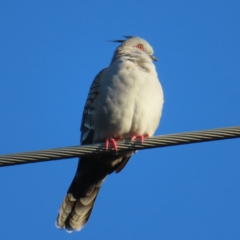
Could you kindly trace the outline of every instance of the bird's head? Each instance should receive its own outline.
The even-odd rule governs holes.
[[[143,39],[138,37],[129,36],[125,36],[126,39],[124,40],[114,40],[111,42],[117,42],[122,44],[115,50],[112,60],[112,62],[116,60],[118,58],[125,55],[129,55],[138,58],[145,57],[149,58],[154,61],[157,61],[157,58],[153,56],[154,51],[153,50],[153,49],[149,43]]]

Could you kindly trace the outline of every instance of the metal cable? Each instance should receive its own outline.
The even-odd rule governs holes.
[[[193,143],[210,141],[227,139],[240,137],[240,125],[235,127],[221,128],[209,130],[198,131],[175,134],[164,135],[147,138],[142,143],[138,140],[131,142],[130,140],[126,140],[117,142],[118,150],[116,151],[110,147],[107,152],[117,155],[125,151],[134,150],[140,150],[152,148],[163,147]],[[53,160],[57,160],[77,157],[82,156],[98,154],[106,154],[105,143],[77,146],[59,148],[21,153],[12,154],[4,155],[0,156],[0,167],[6,166],[10,166],[20,164],[33,163],[46,161]]]

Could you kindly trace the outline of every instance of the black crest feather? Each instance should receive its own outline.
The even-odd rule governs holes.
[[[110,42],[113,42],[122,43],[127,40],[110,40]],[[134,37],[132,36],[122,36],[125,37],[127,39]]]

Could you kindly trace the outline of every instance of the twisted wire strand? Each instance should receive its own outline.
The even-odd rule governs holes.
[[[177,145],[187,144],[219,140],[235,138],[240,138],[240,125],[235,127],[219,128],[215,129],[182,133],[157,136],[148,138],[145,139],[143,143],[137,140],[133,142],[129,140],[117,141],[118,150],[116,151],[111,147],[106,151],[112,154],[116,154],[116,155],[125,151],[134,150],[139,150]],[[36,151],[21,153],[2,155],[0,157],[0,167],[17,165],[20,164],[33,163],[53,160],[57,160],[77,157],[82,156],[98,154],[106,154],[105,143],[98,143],[89,145],[75,146]]]

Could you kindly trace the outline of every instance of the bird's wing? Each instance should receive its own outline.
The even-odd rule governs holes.
[[[80,127],[81,133],[81,144],[88,144],[92,143],[92,141],[94,133],[94,127],[93,114],[95,110],[94,105],[96,104],[94,104],[98,94],[99,94],[100,83],[101,81],[101,76],[103,72],[106,68],[99,72],[93,81],[91,86],[89,92],[84,108],[82,117],[81,128]]]

